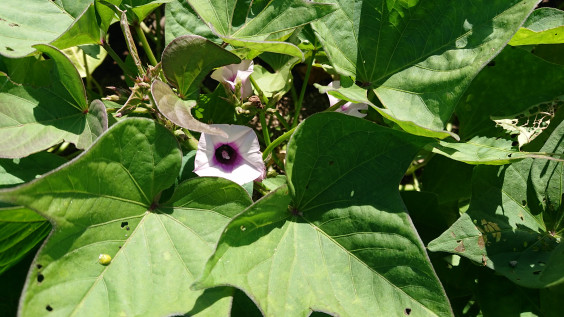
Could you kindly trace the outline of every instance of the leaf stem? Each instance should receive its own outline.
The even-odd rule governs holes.
[[[283,116],[277,111],[275,111],[274,114],[287,131],[291,129],[289,124]]]
[[[257,83],[254,79],[252,75],[250,75],[249,78],[253,86],[257,91],[259,98],[264,105],[266,106],[268,104],[268,100],[264,95],[264,94],[261,89]]]
[[[122,70],[124,74],[129,76],[135,78],[135,76],[131,74],[131,73],[125,64],[119,57],[117,54],[106,41],[103,41],[102,45],[103,47],[120,68]]]
[[[264,161],[268,156],[273,150],[275,148],[290,137],[294,132],[296,128],[297,127],[294,127],[273,141],[267,146],[262,155]]]
[[[139,75],[144,75],[145,71],[140,60],[137,49],[133,40],[127,19],[125,12],[123,10],[121,14],[120,25],[125,38],[126,42],[130,55],[133,59],[138,69]]]
[[[292,126],[295,127],[297,126],[302,105],[310,75],[314,60],[315,60],[316,50],[313,50],[310,59],[309,59],[301,90],[297,102],[296,101],[295,106],[294,121],[292,122]],[[317,45],[317,43],[314,44]]]
[[[154,54],[153,53],[145,35],[145,33],[142,29],[140,25],[140,23],[134,23],[134,27],[137,34],[141,42],[143,48],[148,58],[151,65],[156,66],[158,62],[157,61]]]

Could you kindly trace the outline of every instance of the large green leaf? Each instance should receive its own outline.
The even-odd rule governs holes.
[[[522,45],[551,44],[557,44],[564,43],[564,11],[554,8],[546,7],[534,10],[517,33],[516,33],[508,44],[513,46]]]
[[[460,123],[460,135],[463,140],[469,139],[475,136],[494,136],[498,133],[494,119],[512,119],[523,117],[517,125],[527,129],[542,128],[541,124],[543,117],[539,112],[551,110],[538,107],[541,103],[552,101],[563,94],[560,82],[564,81],[564,66],[548,62],[520,48],[507,47],[491,63],[480,72],[461,99],[456,109],[456,113]],[[537,110],[527,111],[535,106]]]
[[[260,52],[271,52],[292,55],[303,59],[303,54],[299,48],[293,44],[279,41],[286,39],[295,28],[314,21],[335,11],[336,7],[325,4],[315,4],[300,0],[249,1],[245,0],[188,0],[193,9],[205,23],[209,24],[213,31],[224,41],[234,46],[240,46]]]
[[[73,23],[73,18],[53,2],[48,0],[31,0],[27,1],[11,0],[5,0],[0,2],[0,44],[0,54],[13,57],[24,56],[36,50],[31,47],[36,44],[48,43],[54,40],[68,28]]]
[[[202,81],[209,73],[213,69],[224,65],[241,63],[241,59],[235,55],[210,41],[200,36],[194,35],[185,35],[175,39],[164,49],[162,57],[162,63],[163,71],[168,81],[178,89],[178,92],[182,98],[196,100],[199,93],[199,87]]]
[[[428,259],[423,246],[410,221],[398,191],[399,182],[415,154],[428,140],[378,126],[367,121],[337,113],[325,113],[310,117],[298,127],[289,144],[286,170],[290,186],[283,186],[255,203],[228,225],[196,286],[209,287],[220,285],[233,285],[243,290],[255,301],[266,316],[308,316],[311,311],[321,311],[341,316],[391,316],[409,314],[420,316],[447,316],[452,314],[447,299]]]
[[[165,41],[168,45],[175,38],[185,35],[199,35],[219,45],[222,43],[222,40],[216,36],[205,22],[201,20],[191,7],[187,1],[183,0],[175,0],[165,5],[165,12]]]
[[[459,254],[492,269],[520,285],[528,287],[543,287],[556,283],[564,274],[561,264],[554,263],[553,257],[559,255],[554,250],[558,243],[554,236],[554,231],[550,230],[544,220],[546,213],[542,208],[531,182],[530,175],[532,158],[506,166],[496,167],[477,166],[472,177],[473,188],[471,203],[468,211],[464,214],[443,234],[428,245],[431,251],[441,251]],[[554,273],[554,270],[561,272],[558,278]]]
[[[129,316],[168,315],[179,312],[215,316],[226,315],[229,309],[231,290],[217,289],[203,293],[189,290],[190,282],[198,275],[224,227],[231,217],[250,204],[251,200],[242,188],[226,179],[196,178],[179,185],[167,203],[159,203],[160,192],[174,183],[181,163],[181,153],[174,135],[150,119],[126,119],[113,126],[84,153],[63,167],[36,180],[15,188],[0,191],[0,200],[25,206],[37,211],[51,221],[55,229],[38,254],[30,271],[20,306],[20,314],[24,316],[42,315],[49,311],[54,315],[117,316],[123,313]],[[111,262],[102,264],[98,261],[100,253],[111,257]]]
[[[64,140],[75,144],[78,148],[83,149],[89,146],[107,127],[107,116],[104,105],[98,100],[92,102],[88,107],[85,89],[80,76],[76,69],[67,57],[60,51],[50,45],[35,45],[36,49],[48,55],[52,59],[46,60],[38,60],[33,57],[18,59],[0,59],[0,126],[4,137],[0,141],[0,157],[23,157],[50,147]]]
[[[433,1],[335,0],[318,2],[336,3],[339,8],[337,12],[312,23],[334,67],[340,74],[353,77],[364,86],[374,90],[384,107],[378,109],[381,114],[396,122],[405,130],[411,133],[443,138],[451,134],[444,130],[445,123],[449,120],[460,97],[472,79],[503,47],[538,2],[538,0],[499,0],[459,1],[454,6],[450,0]]]

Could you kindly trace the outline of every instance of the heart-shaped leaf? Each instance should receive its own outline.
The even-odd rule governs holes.
[[[377,109],[381,114],[396,122],[405,130],[411,133],[442,138],[452,135],[443,129],[451,116],[460,97],[472,79],[502,48],[536,5],[539,0],[490,1],[486,0],[457,2],[456,7],[448,0],[427,2],[423,1],[345,0],[322,1],[337,4],[340,10],[312,23],[334,67],[340,74],[353,77],[364,86],[374,90],[384,107]]]
[[[178,92],[182,98],[196,100],[199,92],[199,86],[203,79],[215,68],[230,64],[236,64],[241,62],[240,58],[228,51],[208,40],[200,36],[192,35],[185,35],[175,39],[164,49],[162,57],[162,63],[163,71],[168,81],[178,89]]]
[[[0,141],[1,152],[0,157],[23,157],[50,147],[63,141],[74,143],[80,150],[89,146],[109,126],[105,106],[98,99],[91,103],[89,108],[86,99],[86,92],[80,76],[68,58],[60,51],[50,45],[35,45],[36,49],[50,56],[50,60],[38,60],[33,57],[18,59],[3,59],[4,65],[5,74],[0,73],[0,111],[2,115],[0,122],[4,137]]]
[[[90,149],[59,169],[27,184],[11,189],[0,191],[0,200],[25,206],[37,211],[51,221],[55,229],[36,257],[28,278],[20,306],[20,315],[42,315],[50,311],[61,315],[110,316],[123,314],[137,316],[183,314],[225,315],[229,312],[231,289],[219,289],[203,292],[190,291],[189,285],[200,272],[225,225],[234,215],[252,202],[243,188],[224,179],[200,178],[192,179],[178,186],[171,199],[164,203],[157,202],[161,192],[173,184],[180,168],[181,153],[173,134],[150,119],[126,119],[116,124],[94,143]]]
[[[215,252],[206,265],[204,272],[196,287],[210,287],[220,285],[233,285],[243,290],[255,301],[266,316],[308,316],[312,311],[321,311],[340,316],[391,316],[409,314],[420,316],[445,316],[452,315],[446,296],[426,255],[425,250],[408,216],[398,191],[399,182],[415,154],[429,140],[379,126],[367,121],[337,113],[325,113],[310,117],[299,126],[288,145],[287,168],[289,186],[283,186],[255,203],[230,223],[221,237]]]
[[[5,70],[4,77],[0,72],[0,125],[4,137],[0,141],[0,157],[23,157],[50,147],[63,141],[74,143],[78,148],[83,149],[90,145],[107,127],[107,116],[104,105],[98,100],[92,102],[88,107],[85,89],[81,78],[76,69],[67,57],[60,51],[50,45],[36,45],[35,48],[51,57],[51,60],[37,60],[32,57],[21,59],[0,59],[0,70]],[[1,61],[5,64],[2,69]]]
[[[296,28],[316,20],[333,12],[336,8],[332,5],[322,4],[316,4],[300,0],[247,1],[233,0],[226,1],[220,0],[188,0],[191,6],[204,22],[208,23],[216,35],[226,42],[234,46],[240,46],[260,52],[271,52],[291,55],[303,59],[303,54],[299,48],[293,44],[279,41],[286,39],[292,32]]]

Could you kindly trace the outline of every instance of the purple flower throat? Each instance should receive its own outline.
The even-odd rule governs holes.
[[[238,152],[237,147],[231,144],[220,144],[215,150],[213,161],[218,165],[226,172],[231,172],[236,166],[237,168],[239,161],[240,163],[241,158]]]

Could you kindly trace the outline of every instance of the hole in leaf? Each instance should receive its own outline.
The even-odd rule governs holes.
[[[519,142],[517,141],[513,141],[512,144],[513,148],[514,147],[519,145]]]
[[[535,271],[533,273],[534,275],[538,275],[542,272],[539,270]]]
[[[122,222],[121,224],[121,228],[123,228],[127,226],[128,226],[128,222]]]
[[[128,227],[127,225],[126,230],[129,231],[130,229],[129,225]]]
[[[40,284],[44,279],[44,275],[40,274],[38,274],[37,279],[37,280]]]
[[[526,200],[522,200],[522,204],[524,208],[527,204]]]
[[[36,266],[38,270],[42,268],[42,265],[41,264],[37,264]]]
[[[406,316],[407,315],[410,315],[411,311],[411,309],[409,308],[405,308],[404,312]]]
[[[538,261],[538,264],[541,266],[545,266],[546,264],[546,263],[542,261]]]
[[[512,153],[511,153],[506,156],[511,157],[512,157]]]
[[[50,312],[54,310],[53,309],[50,305],[47,305],[46,308],[46,310]]]

